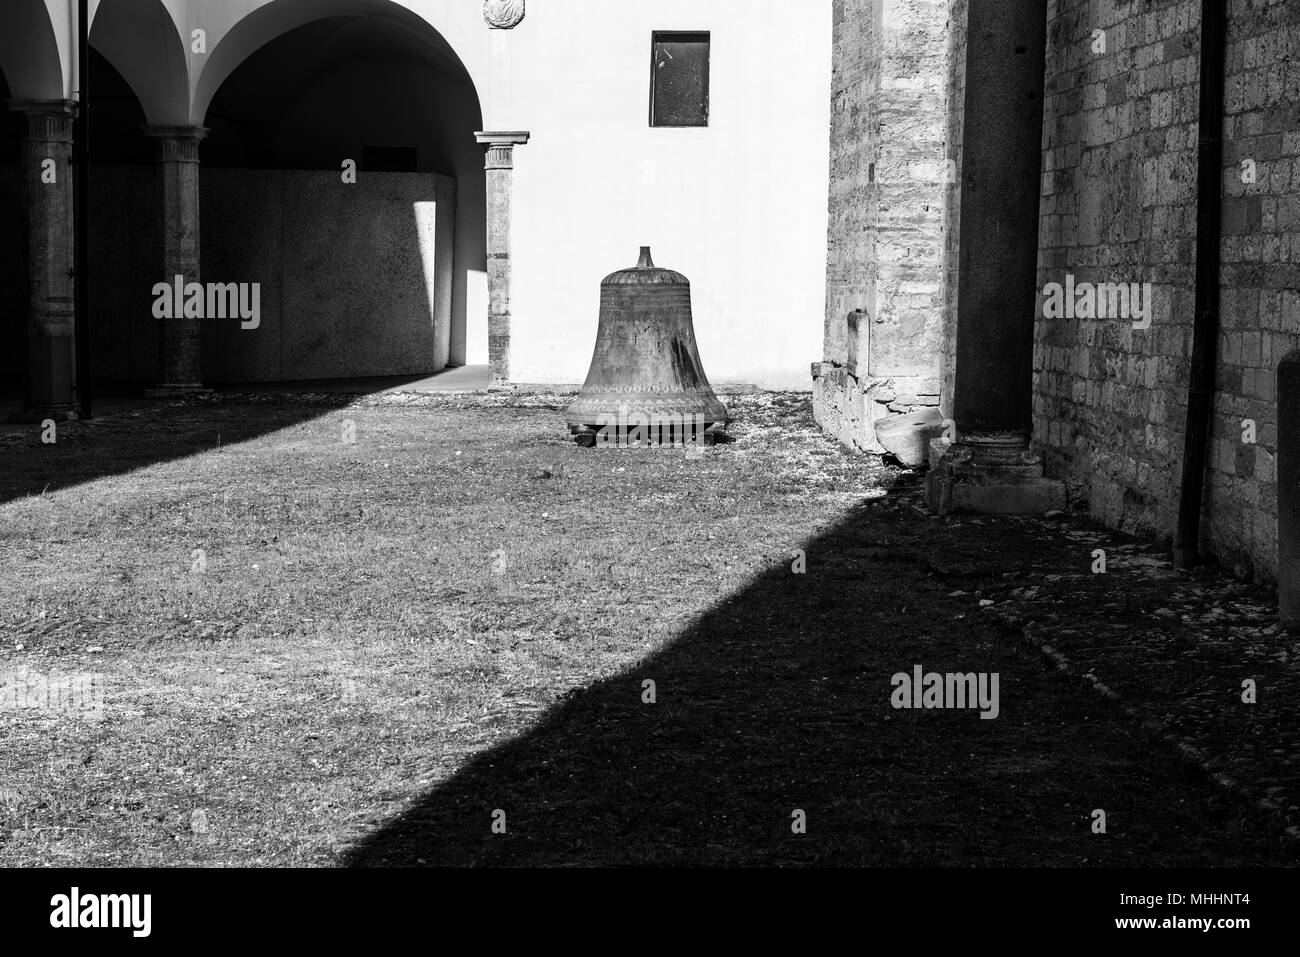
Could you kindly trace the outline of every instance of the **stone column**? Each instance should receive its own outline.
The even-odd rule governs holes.
[[[509,381],[511,310],[510,300],[511,272],[511,207],[514,146],[526,144],[531,136],[528,132],[478,132],[475,138],[486,147],[487,235],[487,269],[489,292],[489,355],[494,386],[505,386]]]
[[[26,132],[21,151],[21,175],[28,239],[28,313],[26,325],[26,369],[23,410],[13,417],[22,422],[38,422],[48,418],[60,421],[75,417],[75,285],[74,180],[72,168],[73,127],[77,109],[75,100],[10,100],[11,109],[26,114]]]
[[[1277,390],[1278,412],[1277,484],[1278,504],[1278,538],[1279,550],[1278,583],[1281,623],[1290,630],[1300,631],[1300,351],[1287,354],[1279,365]]]
[[[198,127],[152,127],[145,132],[157,140],[157,158],[160,169],[164,248],[162,281],[173,283],[181,275],[183,283],[200,282],[200,238],[199,145],[209,131]],[[200,334],[201,319],[178,317],[160,320],[159,382],[150,395],[165,396],[202,390]]]
[[[1047,5],[1038,0],[969,0],[963,138],[955,391],[953,397],[956,443],[943,438],[932,445],[928,493],[930,506],[941,513],[964,510],[1002,514],[1038,514],[1064,504],[1064,485],[1044,479],[1041,457],[1030,450],[1034,330],[1039,301],[1037,277]]]

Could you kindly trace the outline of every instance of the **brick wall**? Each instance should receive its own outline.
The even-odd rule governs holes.
[[[1207,506],[1210,516],[1207,528],[1213,546],[1228,562],[1246,558],[1267,578],[1275,579],[1278,572],[1276,451],[1277,423],[1276,370],[1285,354],[1300,347],[1300,87],[1300,63],[1292,59],[1300,44],[1300,10],[1295,2],[1231,2],[1227,60],[1224,233],[1223,242],[1223,322]],[[1256,422],[1258,442],[1243,442],[1243,419]],[[1255,183],[1244,183],[1247,160],[1253,166]]]
[[[1194,309],[1197,114],[1199,91],[1199,3],[1186,0],[1143,2],[1058,0],[1053,5],[1049,36],[1040,266],[1041,281],[1153,283],[1152,325],[1144,331],[1118,319],[1039,319],[1036,339],[1035,438],[1047,454],[1049,473],[1067,480],[1088,499],[1091,514],[1111,526],[1168,540],[1173,532],[1179,492]],[[1268,579],[1277,575],[1275,368],[1284,354],[1300,345],[1296,292],[1300,283],[1300,201],[1291,194],[1300,181],[1300,123],[1297,118],[1300,65],[1289,60],[1300,39],[1300,7],[1278,0],[1231,0],[1229,29],[1222,285],[1222,323],[1204,532],[1209,550],[1227,562],[1249,561]],[[1256,422],[1257,443],[1243,442],[1243,420]],[[1253,161],[1255,183],[1243,183],[1244,161]]]
[[[1116,3],[1058,0],[1049,26],[1039,286],[1073,277],[1077,283],[1152,283],[1152,328],[1138,331],[1131,322],[1115,318],[1039,319],[1036,332],[1034,417],[1036,440],[1046,451],[1049,474],[1067,479],[1076,492],[1087,495],[1092,515],[1115,527],[1169,537],[1174,528],[1190,353],[1194,269],[1196,145],[1198,92],[1194,2]]]

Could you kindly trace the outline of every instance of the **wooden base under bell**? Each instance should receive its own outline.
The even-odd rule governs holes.
[[[703,428],[669,429],[644,429],[620,430],[614,426],[596,429],[586,427],[570,426],[570,430],[579,446],[590,449],[597,448],[689,448],[703,446],[710,447],[730,441],[722,423]]]

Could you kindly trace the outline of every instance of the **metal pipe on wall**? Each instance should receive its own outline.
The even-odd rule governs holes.
[[[1181,492],[1177,527],[1174,539],[1174,561],[1179,568],[1191,568],[1198,562],[1207,455],[1216,382],[1217,347],[1220,324],[1220,284],[1226,31],[1227,21],[1225,0],[1202,0],[1200,38],[1200,92],[1198,142],[1195,310]]]
[[[89,300],[89,246],[88,221],[90,145],[89,140],[89,30],[88,0],[78,0],[78,107],[74,130],[73,160],[74,164],[74,231],[75,326],[77,347],[77,390],[81,417],[90,419],[93,415],[92,357]]]

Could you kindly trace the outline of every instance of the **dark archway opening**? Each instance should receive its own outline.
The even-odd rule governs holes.
[[[90,124],[91,182],[89,193],[90,309],[96,391],[136,393],[156,382],[158,371],[158,327],[152,316],[151,286],[158,281],[163,248],[159,220],[159,184],[153,144],[144,133],[147,122],[144,110],[129,84],[107,59],[92,47],[90,58]]]
[[[268,42],[245,60],[217,90],[204,121],[211,132],[203,147],[203,281],[259,283],[261,310],[258,329],[242,329],[239,323],[209,323],[204,332],[204,377],[213,384],[426,375],[465,362],[467,321],[476,276],[485,273],[485,183],[482,152],[473,135],[482,123],[475,87],[450,47],[437,35],[382,16],[352,16],[316,20]],[[345,182],[346,162],[355,163],[356,183]]]
[[[162,239],[157,224],[157,185],[152,145],[144,135],[145,115],[133,91],[113,66],[93,47],[90,55],[91,179],[89,221],[91,316],[96,391],[112,396],[137,393],[156,378],[157,330],[151,319],[149,290],[157,278]],[[28,300],[28,248],[25,204],[19,166],[26,119],[16,111],[0,110],[0,384],[0,392],[9,406],[21,400]],[[6,82],[0,75],[0,102],[12,95]]]
[[[23,379],[23,358],[26,354],[25,327],[27,316],[27,254],[26,221],[20,176],[19,162],[24,119],[21,115],[6,108],[0,108],[0,384],[0,397],[11,400],[21,395]],[[0,71],[0,104],[7,103],[12,95],[6,79]]]

